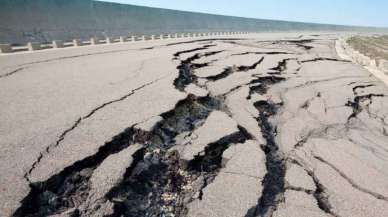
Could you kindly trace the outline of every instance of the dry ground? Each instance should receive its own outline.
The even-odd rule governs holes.
[[[383,59],[388,60],[388,35],[384,35],[382,36],[355,36],[348,39],[347,42],[355,49],[359,51],[365,55],[373,59]]]

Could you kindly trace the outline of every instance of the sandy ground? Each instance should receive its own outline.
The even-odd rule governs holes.
[[[369,60],[365,63],[369,63],[363,65],[365,69],[366,69],[371,73],[377,78],[383,82],[388,86],[388,74],[384,71],[386,71],[386,69],[381,67],[376,66],[376,62],[380,61],[379,60],[373,59],[373,56],[372,59]],[[357,60],[351,57],[351,54],[350,56],[349,51],[345,50],[344,47],[349,46],[346,42],[345,40],[337,40],[336,43],[336,50],[338,54],[338,56],[342,58],[347,60],[352,61],[357,64]],[[371,61],[374,61],[374,64],[371,64]]]
[[[298,217],[332,216],[339,217],[380,217],[388,215],[388,87],[364,68],[341,57],[335,50],[336,34],[304,33],[292,33],[175,40],[94,46],[6,55],[0,57],[0,216],[133,216],[246,217],[253,216]]]

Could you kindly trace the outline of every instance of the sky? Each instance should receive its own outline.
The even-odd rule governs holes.
[[[181,10],[217,14],[245,17],[281,20],[333,24],[368,26],[388,27],[388,0],[102,0],[104,1],[146,6]]]

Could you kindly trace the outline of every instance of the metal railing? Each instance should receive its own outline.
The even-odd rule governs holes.
[[[49,49],[58,49],[66,47],[77,47],[91,45],[107,44],[122,43],[131,43],[145,41],[162,40],[166,39],[183,38],[194,38],[198,37],[219,36],[233,35],[244,34],[248,34],[251,32],[209,32],[205,33],[181,33],[167,34],[153,35],[121,36],[116,38],[108,37],[104,39],[100,39],[95,37],[88,39],[90,40],[83,41],[79,39],[74,39],[71,41],[66,42],[59,40],[55,40],[50,43],[29,42],[23,46],[13,46],[10,44],[0,44],[0,53],[11,53],[25,51],[33,51]]]

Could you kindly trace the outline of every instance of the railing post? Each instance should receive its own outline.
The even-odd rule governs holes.
[[[81,46],[81,41],[78,39],[73,39],[73,46],[76,47]]]
[[[164,39],[164,35],[162,34],[160,34],[159,38],[160,40]]]
[[[28,42],[28,50],[31,51],[40,50],[41,48],[41,44],[37,42]]]
[[[99,40],[97,38],[93,37],[90,39],[90,44],[93,45],[95,45],[99,44]]]
[[[63,48],[64,46],[64,45],[63,41],[59,40],[54,40],[52,43],[53,48]]]
[[[108,37],[106,39],[106,44],[110,44],[114,42],[113,41],[112,38]]]
[[[121,36],[120,37],[119,39],[120,43],[124,43],[125,41],[125,37]]]
[[[0,53],[9,53],[13,52],[13,50],[10,44],[0,44]]]

